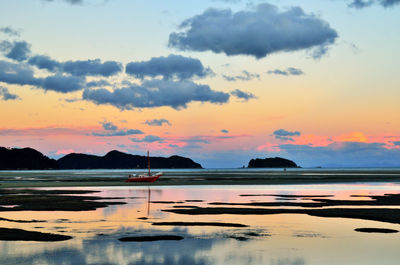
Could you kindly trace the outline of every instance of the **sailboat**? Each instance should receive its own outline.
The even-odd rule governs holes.
[[[150,164],[149,151],[147,151],[148,165],[148,172],[143,174],[138,175],[136,174],[129,174],[128,179],[124,181],[127,182],[155,182],[158,178],[162,176],[163,174],[162,172],[152,175],[150,169]]]

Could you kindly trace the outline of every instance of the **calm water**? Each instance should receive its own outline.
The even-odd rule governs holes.
[[[314,217],[302,214],[248,215],[204,215],[194,216],[170,213],[161,211],[176,206],[191,206],[214,207],[209,202],[229,202],[278,201],[283,199],[277,197],[239,196],[243,194],[318,195],[333,195],[335,199],[363,199],[351,197],[351,195],[382,195],[386,193],[400,193],[400,185],[389,183],[371,183],[365,184],[279,185],[257,186],[211,186],[147,187],[126,187],[78,188],[84,190],[97,190],[102,192],[87,195],[110,197],[119,197],[118,201],[124,201],[128,204],[111,206],[93,211],[77,212],[54,211],[50,212],[25,211],[21,212],[1,212],[0,217],[12,219],[30,220],[35,219],[48,221],[44,223],[19,223],[0,221],[0,227],[19,228],[34,231],[57,233],[74,236],[72,240],[60,242],[20,242],[0,241],[0,264],[186,264],[264,264],[277,265],[366,264],[399,264],[400,256],[400,234],[370,234],[355,232],[355,228],[366,227],[390,228],[400,230],[400,225],[380,222],[341,218]],[[152,222],[175,221],[223,222],[240,223],[249,226],[242,228],[220,227],[194,227],[154,226]],[[118,242],[119,237],[160,234],[182,235],[184,239],[180,241],[134,242]],[[304,200],[298,197],[297,201]]]

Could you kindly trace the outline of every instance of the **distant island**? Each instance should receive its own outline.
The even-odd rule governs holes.
[[[57,160],[49,158],[33,148],[10,148],[0,147],[0,170],[28,170],[51,169],[128,169],[137,168],[142,169],[147,168],[147,157],[145,156],[133,155],[114,150],[109,152],[103,156],[99,156],[86,154],[72,153],[65,156]],[[202,168],[202,166],[189,158],[188,158],[175,155],[167,158],[163,157],[150,157],[150,163],[152,168],[175,168],[179,169],[188,168]]]
[[[145,156],[133,155],[114,150],[102,156],[74,153],[69,154],[57,160],[60,169],[124,169],[141,168],[139,169],[147,168],[147,157]],[[151,168],[175,168],[179,169],[188,168],[202,168],[202,166],[189,158],[188,158],[175,155],[167,158],[163,157],[150,157],[150,162]]]
[[[31,170],[48,169],[58,169],[58,165],[56,160],[48,158],[38,151],[34,149],[30,148],[24,148],[20,149],[16,148],[8,149],[10,148],[0,147],[0,170],[6,170],[27,169]]]
[[[290,160],[278,157],[274,157],[276,158],[271,158],[259,159],[261,158],[252,159],[249,161],[248,168],[299,168],[299,166],[294,162]]]

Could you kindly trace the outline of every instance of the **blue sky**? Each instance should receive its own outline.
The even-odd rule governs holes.
[[[148,149],[156,155],[168,156],[174,154],[189,156],[206,167],[238,167],[247,164],[250,158],[280,156],[292,159],[301,166],[400,166],[400,122],[399,115],[400,79],[397,60],[400,56],[400,0],[281,0],[259,1],[223,0],[157,1],[98,0],[2,0],[0,7],[0,146],[19,147],[31,146],[52,157],[59,157],[70,152],[101,154],[113,149],[141,155]]]

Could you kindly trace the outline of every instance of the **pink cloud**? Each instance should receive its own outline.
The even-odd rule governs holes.
[[[60,149],[62,150],[58,150],[56,153],[56,155],[65,155],[71,153],[75,153],[74,149]]]

